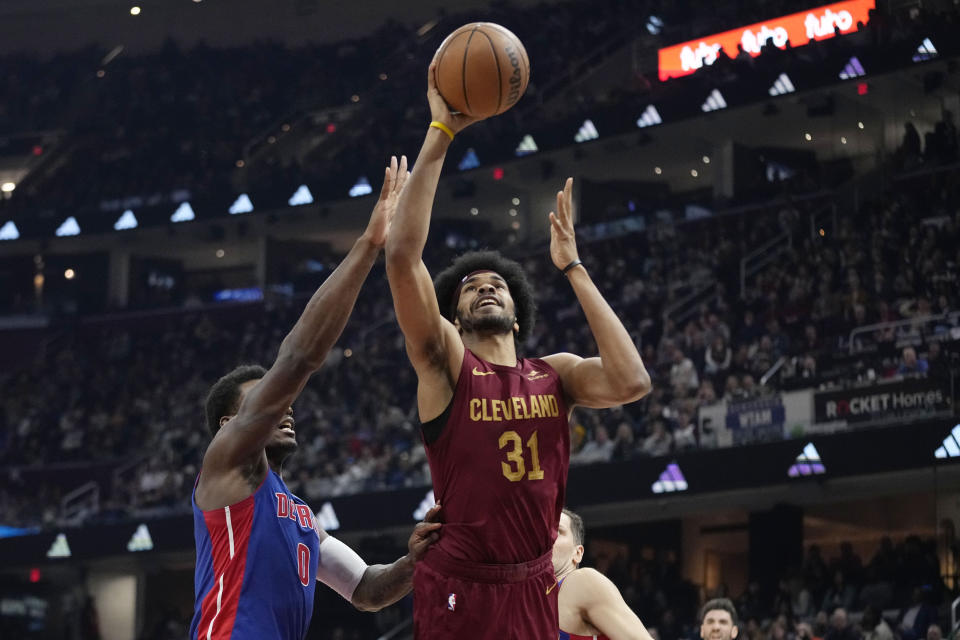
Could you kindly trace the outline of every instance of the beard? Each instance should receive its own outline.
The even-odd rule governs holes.
[[[464,333],[474,333],[482,335],[492,335],[509,334],[513,332],[514,326],[516,319],[509,314],[506,312],[494,315],[466,315],[458,313],[457,318]]]
[[[298,443],[292,439],[269,444],[265,449],[267,456],[269,462],[276,466],[282,465],[286,458],[296,451],[298,447]]]

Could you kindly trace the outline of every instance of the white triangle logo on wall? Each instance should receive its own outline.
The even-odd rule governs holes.
[[[826,469],[822,462],[820,455],[814,444],[811,442],[806,445],[801,453],[797,457],[795,463],[788,468],[788,477],[796,477],[826,474]]]
[[[424,498],[413,513],[413,519],[418,522],[423,520],[429,510],[436,504],[435,495],[432,489],[426,493]]]
[[[709,112],[726,108],[728,106],[723,95],[719,91],[718,89],[714,89],[708,96],[701,108],[703,112]]]
[[[47,553],[47,558],[64,558],[71,557],[71,551],[65,534],[59,533]]]
[[[171,216],[170,221],[176,223],[195,220],[195,214],[189,202],[183,202]]]
[[[957,424],[943,441],[942,446],[936,449],[935,456],[937,459],[956,458],[960,458],[960,424]]]
[[[516,156],[522,156],[531,154],[540,151],[535,141],[531,135],[527,134],[522,139],[515,151]]]
[[[138,221],[133,211],[128,208],[118,219],[113,226],[116,231],[133,229],[138,227]]]
[[[589,119],[586,119],[575,136],[574,141],[580,143],[592,140],[599,138],[599,134],[593,122]]]
[[[654,105],[648,105],[644,112],[636,122],[637,126],[641,128],[658,125],[662,123],[662,118]]]
[[[785,73],[781,73],[774,83],[774,85],[768,91],[770,96],[777,96],[795,92],[796,90],[789,76]]]
[[[132,536],[127,545],[128,551],[132,552],[153,550],[154,546],[147,524],[140,524]]]
[[[311,204],[315,201],[308,187],[305,184],[300,186],[287,202],[291,206],[298,206]]]
[[[55,234],[58,237],[74,236],[79,235],[81,231],[75,216],[70,216],[56,229]]]
[[[18,228],[12,220],[6,222],[0,229],[0,240],[15,240],[19,238],[20,234]]]
[[[939,55],[937,50],[932,42],[930,38],[925,38],[918,48],[912,59],[915,62],[919,62],[931,59],[936,57]]]
[[[340,528],[340,523],[332,504],[328,501],[323,504],[316,516],[321,528],[325,531],[332,531]]]
[[[252,212],[254,209],[252,202],[247,194],[243,193],[238,197],[228,210],[231,215],[235,215]]]

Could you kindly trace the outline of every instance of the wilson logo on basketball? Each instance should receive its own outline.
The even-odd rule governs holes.
[[[519,54],[513,46],[507,45],[504,50],[508,57],[513,69],[512,73],[509,79],[509,85],[510,89],[507,98],[507,106],[514,104],[521,96],[523,80]]]

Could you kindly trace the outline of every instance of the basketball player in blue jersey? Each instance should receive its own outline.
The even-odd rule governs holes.
[[[312,297],[294,327],[282,342],[275,362],[268,371],[258,366],[241,366],[219,380],[211,389],[205,407],[207,425],[213,434],[192,496],[197,557],[195,576],[195,610],[189,638],[245,640],[302,640],[308,629],[313,606],[315,581],[319,579],[362,610],[376,610],[396,601],[411,590],[414,563],[438,535],[439,523],[420,523],[409,540],[409,553],[392,564],[369,566],[351,549],[322,530],[309,506],[289,491],[281,476],[281,464],[297,447],[291,406],[312,373],[318,370],[343,329],[363,283],[386,240],[398,198],[407,179],[394,158],[386,172],[383,188],[367,227],[343,261]],[[430,521],[437,515],[437,506],[427,516]]]
[[[557,536],[553,549],[553,564],[559,586],[558,596],[560,640],[652,640],[651,636],[635,613],[628,607],[618,589],[608,578],[591,568],[578,568],[584,553],[583,545],[585,530],[582,517],[565,508],[561,515]]]

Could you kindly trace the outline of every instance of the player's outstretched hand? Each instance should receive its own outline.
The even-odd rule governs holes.
[[[404,188],[408,176],[406,155],[403,155],[398,163],[396,156],[391,157],[390,165],[386,168],[384,180],[380,195],[371,215],[365,234],[372,244],[379,248],[384,247],[400,196]]]
[[[408,542],[408,548],[410,556],[416,561],[420,559],[429,547],[439,539],[441,525],[439,513],[442,505],[436,504],[426,514],[423,521],[417,524]]]
[[[437,63],[435,57],[428,68],[428,90],[427,94],[432,120],[440,122],[450,128],[454,133],[458,133],[468,126],[483,119],[466,115],[466,114],[452,112],[437,88],[436,73]]]
[[[561,270],[578,259],[578,255],[573,220],[573,208],[572,199],[573,177],[567,179],[563,190],[557,193],[557,207],[556,212],[551,211],[549,215],[551,226],[551,237],[550,252],[552,260],[556,267]]]

